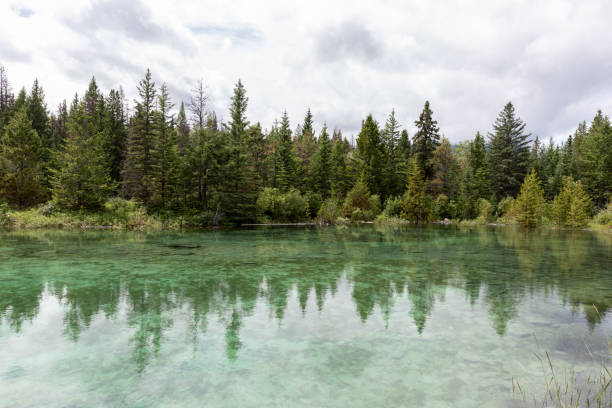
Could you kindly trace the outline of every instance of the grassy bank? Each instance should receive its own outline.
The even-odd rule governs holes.
[[[210,225],[212,216],[208,214],[184,214],[162,213],[149,213],[145,207],[134,201],[120,200],[109,200],[101,210],[95,212],[59,210],[50,203],[40,206],[24,210],[16,210],[3,206],[0,210],[0,228],[12,230],[43,229],[55,229],[78,230],[94,229],[125,230],[174,230],[200,228]]]

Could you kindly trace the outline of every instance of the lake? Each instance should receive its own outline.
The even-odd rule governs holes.
[[[365,226],[350,228],[289,227],[181,233],[91,232],[33,231],[0,233],[0,407],[384,407],[504,407],[513,406],[512,378],[542,392],[544,379],[536,353],[547,351],[558,370],[571,367],[586,376],[608,355],[606,340],[612,333],[612,245],[611,238],[587,232],[523,231],[511,228],[464,229],[436,227],[393,230]]]

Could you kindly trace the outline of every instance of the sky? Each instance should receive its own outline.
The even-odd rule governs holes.
[[[16,93],[24,85],[28,90],[36,77],[44,88],[49,109],[55,110],[61,99],[71,100],[76,91],[82,96],[92,75],[104,92],[122,86],[130,102],[137,96],[136,85],[149,67],[158,86],[165,82],[175,103],[186,102],[197,81],[203,78],[210,96],[210,108],[226,120],[232,90],[239,77],[245,85],[249,99],[248,119],[268,129],[286,109],[294,129],[310,106],[317,131],[325,122],[329,128],[340,128],[347,137],[358,134],[362,119],[370,112],[382,125],[392,109],[410,136],[425,100],[429,100],[442,134],[454,143],[472,138],[477,130],[486,133],[505,104],[512,100],[519,116],[527,123],[527,131],[543,140],[562,141],[583,120],[590,121],[598,109],[612,114],[612,0],[409,1],[234,1],[88,0],[0,1],[0,60]]]

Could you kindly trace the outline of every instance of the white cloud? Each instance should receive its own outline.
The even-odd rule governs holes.
[[[238,0],[230,2],[188,1],[42,1],[10,1],[0,4],[3,23],[0,27],[0,61],[7,69],[13,87],[29,86],[37,77],[45,89],[50,109],[76,92],[83,93],[92,74],[105,90],[122,85],[130,99],[136,95],[136,85],[149,66],[157,83],[167,82],[177,105],[202,76],[208,84],[214,109],[225,118],[232,89],[238,77],[245,83],[250,101],[249,120],[260,121],[266,129],[286,108],[294,126],[301,121],[307,107],[311,107],[318,126],[341,127],[346,135],[357,133],[362,119],[371,111],[381,123],[394,106],[401,121],[410,131],[425,99],[429,99],[443,133],[454,142],[472,137],[476,130],[487,131],[506,101],[512,100],[531,132],[545,138],[567,135],[579,121],[590,119],[599,107],[612,114],[612,31],[608,26],[612,3],[605,0],[584,2],[567,0],[466,2],[384,1],[380,2],[326,1],[295,2]]]

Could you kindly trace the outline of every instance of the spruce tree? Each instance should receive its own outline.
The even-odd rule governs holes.
[[[421,222],[427,219],[428,213],[427,197],[425,191],[425,182],[422,175],[421,166],[416,158],[412,160],[412,161],[409,173],[409,178],[406,190],[403,196],[402,203],[403,215],[409,220],[416,222]]]
[[[512,103],[508,102],[500,113],[493,126],[493,132],[489,134],[489,158],[492,193],[498,201],[507,196],[516,196],[521,186],[530,164],[529,141],[530,134],[524,132],[526,123],[517,117]]]
[[[316,192],[320,193],[323,198],[328,197],[331,191],[332,159],[332,146],[327,131],[327,126],[324,125],[319,136],[318,143],[318,148],[313,160],[311,173],[312,173],[313,182]]]
[[[108,155],[110,176],[114,183],[119,183],[121,180],[121,167],[124,159],[127,135],[125,111],[123,96],[121,90],[111,90],[106,103],[107,111],[106,125],[107,129],[107,133],[104,144],[104,148]]]
[[[258,178],[258,182],[262,185],[267,185],[268,177],[268,170],[266,161],[268,150],[267,142],[263,133],[259,121],[257,124],[249,126],[247,130],[249,150],[251,152],[253,164]]]
[[[36,79],[33,84],[30,94],[26,98],[25,103],[27,115],[32,124],[33,129],[36,130],[40,138],[44,148],[48,150],[44,152],[44,159],[48,161],[50,150],[56,148],[51,139],[48,114],[45,99],[43,88],[39,84],[38,80]]]
[[[278,184],[281,190],[287,191],[296,185],[296,164],[297,164],[291,139],[291,133],[289,120],[286,110],[281,117],[280,127],[278,128],[277,149],[280,162],[280,171],[278,177]]]
[[[339,197],[343,197],[348,192],[350,183],[347,167],[346,156],[346,146],[340,135],[333,143],[331,158],[331,182],[332,194]]]
[[[21,107],[13,116],[7,125],[0,143],[0,197],[6,200],[11,205],[22,208],[42,202],[47,195],[44,179],[43,164],[44,148],[37,132],[32,126],[32,122],[28,118],[25,107]]]
[[[484,139],[481,134],[477,132],[474,140],[469,143],[469,148],[467,156],[466,165],[462,182],[461,188],[464,205],[464,215],[468,218],[472,218],[477,215],[479,199],[486,199],[490,197],[489,173],[488,163],[486,158],[485,143]]]
[[[101,208],[114,188],[107,165],[107,155],[97,135],[95,125],[90,119],[90,111],[85,100],[71,108],[68,123],[68,136],[62,149],[56,153],[57,168],[53,170],[51,181],[53,199],[60,207],[78,210],[96,210]]]
[[[608,117],[599,110],[594,118],[586,136],[581,142],[581,155],[579,161],[579,166],[581,178],[588,192],[598,207],[604,207],[605,203],[609,200],[612,193],[612,125]]]
[[[403,192],[408,179],[408,175],[411,165],[411,145],[410,138],[406,129],[401,131],[396,153],[397,169],[396,174],[397,172],[398,182],[402,184],[401,192]]]
[[[303,124],[296,134],[295,149],[297,161],[296,162],[296,175],[298,178],[298,184],[302,190],[306,190],[312,188],[314,183],[312,174],[311,173],[313,157],[317,149],[317,143],[313,126],[313,116],[309,107],[308,109]]]
[[[177,118],[177,142],[178,150],[180,157],[184,156],[190,141],[190,129],[185,112],[184,102],[181,102],[179,112]]]
[[[528,228],[532,228],[540,224],[542,219],[545,204],[544,191],[534,169],[532,169],[531,173],[525,178],[515,202],[515,206],[514,210],[517,222],[522,226]]]
[[[209,197],[214,186],[220,183],[221,171],[220,166],[223,161],[224,149],[220,142],[215,115],[211,112],[207,116],[204,127],[196,126],[194,133],[192,142],[189,144],[187,154],[189,167],[187,173],[183,172],[182,181],[183,188],[188,189],[190,185],[194,186],[197,193],[197,198],[201,209],[205,210],[209,209]]]
[[[400,151],[400,126],[395,116],[395,112],[393,109],[386,121],[385,126],[381,133],[382,140],[384,145],[386,165],[384,178],[385,184],[384,189],[387,195],[392,196],[396,196],[402,193],[405,183],[405,179],[402,175],[403,168],[402,164],[404,152],[402,150],[406,148],[402,145]]]
[[[155,113],[154,148],[155,155],[152,165],[152,193],[155,200],[160,203],[162,208],[166,208],[168,202],[173,196],[175,192],[178,174],[178,149],[176,139],[176,131],[174,125],[174,118],[170,111],[174,105],[172,104],[165,83],[160,88],[157,104],[158,109]]]
[[[432,178],[434,173],[434,169],[432,161],[434,151],[440,143],[439,129],[436,122],[433,118],[433,113],[430,107],[429,101],[426,101],[423,109],[418,119],[415,123],[417,130],[413,137],[412,150],[413,155],[421,169],[424,179],[428,180]]]
[[[126,149],[126,156],[122,172],[123,186],[123,194],[129,198],[134,197],[146,202],[150,199],[152,159],[155,153],[154,148],[156,89],[149,70],[147,69],[144,79],[139,82],[138,91],[140,99],[135,101],[135,113],[131,122]]]
[[[432,191],[434,197],[443,194],[451,199],[455,199],[458,193],[459,181],[459,165],[452,151],[452,148],[448,139],[443,138],[442,142],[434,152],[432,160],[434,168],[434,177],[429,183],[429,190]]]
[[[11,113],[13,110],[15,101],[13,92],[8,79],[5,67],[0,64],[0,140],[1,140],[4,128],[8,123],[10,119]]]
[[[359,163],[359,172],[372,193],[382,195],[383,199],[387,196],[387,191],[383,189],[385,166],[385,156],[384,149],[378,125],[370,113],[362,123],[362,127],[357,140],[357,148]]]
[[[257,187],[251,155],[248,149],[247,121],[246,112],[248,101],[245,88],[239,79],[231,99],[228,148],[228,163],[225,181],[225,191],[224,204],[226,216],[230,221],[238,224],[254,220],[256,213],[256,204]]]
[[[588,222],[590,205],[591,205],[590,199],[582,187],[580,181],[575,181],[570,177],[565,177],[563,181],[563,187],[559,193],[554,199],[551,208],[551,218],[558,227],[563,227],[580,228],[586,226]]]

